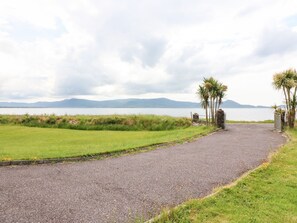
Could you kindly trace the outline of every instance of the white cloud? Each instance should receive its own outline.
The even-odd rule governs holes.
[[[120,2],[114,0],[106,1],[84,0],[67,1],[51,0],[13,0],[7,1],[0,1],[0,101],[60,98],[78,96],[95,99],[134,97],[168,97],[181,100],[196,100],[195,89],[202,77],[212,75],[229,85],[228,98],[244,103],[269,105],[282,102],[280,94],[272,89],[271,82],[273,73],[292,67],[297,67],[297,38],[296,1],[276,1],[266,0],[260,1],[211,0],[206,2],[201,0],[181,1],[176,0],[152,1],[141,1],[131,0]]]

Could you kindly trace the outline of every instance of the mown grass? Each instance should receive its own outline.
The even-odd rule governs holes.
[[[178,207],[162,214],[160,219],[153,221],[160,223],[167,223],[180,222],[184,223],[191,222],[240,222],[283,223],[297,222],[297,130],[290,130],[288,133],[292,140],[280,150],[277,154],[273,156],[271,163],[265,163],[258,169],[239,181],[235,186],[223,189],[213,196],[203,199],[189,201]]]
[[[90,131],[48,128],[42,128],[4,125],[0,125],[0,160],[33,160],[49,158],[61,158],[96,154],[120,151],[162,143],[177,141],[186,139],[200,135],[204,135],[214,130],[214,128],[203,126],[199,126],[167,131]]]
[[[92,116],[84,115],[70,116],[66,115],[62,116],[50,115],[0,115],[0,124],[20,125],[32,127],[57,128],[69,129],[88,130],[96,130],[131,131],[139,131],[143,130],[152,131],[156,131],[171,130],[185,128],[191,126],[191,119],[187,118],[179,118],[167,116],[145,115],[110,115]]]

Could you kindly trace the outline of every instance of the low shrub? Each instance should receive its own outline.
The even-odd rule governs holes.
[[[26,114],[24,115],[0,115],[0,124],[14,124],[35,127],[58,128],[72,129],[87,130],[103,130],[136,131],[146,130],[149,131],[155,131],[170,130],[184,128],[191,126],[191,119],[185,118],[178,118],[167,116],[145,115],[112,115],[90,116],[84,115],[76,116],[72,116],[64,115],[66,116],[46,115],[30,115]]]

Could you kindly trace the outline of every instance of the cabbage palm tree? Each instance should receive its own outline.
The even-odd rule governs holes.
[[[215,122],[215,116],[217,111],[221,105],[222,104],[222,100],[225,96],[225,92],[227,91],[227,86],[221,83],[212,77],[208,78],[204,78],[203,81],[202,85],[199,85],[197,92],[200,98],[202,106],[206,111],[206,115],[207,123],[211,120],[211,123],[214,124]]]
[[[204,78],[204,86],[205,86],[209,93],[210,102],[210,106],[211,120],[214,125],[215,119],[215,101],[217,97],[218,93],[218,88],[219,84],[217,80],[216,80],[212,77],[208,78]]]
[[[222,84],[223,83],[219,83],[218,91],[217,96],[216,107],[215,112],[219,109],[222,103],[222,99],[226,96],[227,86]]]
[[[206,121],[207,124],[209,124],[208,114],[209,98],[209,94],[207,88],[205,86],[201,86],[201,84],[198,88],[197,93],[199,97],[201,102],[201,106],[205,109]]]
[[[285,97],[286,110],[287,116],[287,120],[290,128],[293,128],[294,126],[296,114],[296,102],[297,82],[297,74],[296,70],[291,68],[282,72],[274,74],[273,79],[273,86],[278,90],[282,90]]]

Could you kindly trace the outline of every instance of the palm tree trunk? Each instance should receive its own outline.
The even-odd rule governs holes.
[[[213,98],[213,114],[212,121],[214,125],[215,123],[215,98]]]
[[[207,126],[209,124],[208,119],[208,106],[206,105],[205,110],[206,116],[206,120]]]
[[[288,106],[289,111],[291,108],[291,100],[290,93],[290,89],[287,88],[287,92]]]
[[[211,119],[211,106],[207,107],[209,108],[208,113],[208,119],[210,125]]]
[[[285,102],[287,111],[289,111],[288,102],[288,98],[284,87],[283,86],[283,91],[285,98]]]
[[[295,120],[296,113],[295,110],[292,109],[290,112],[290,122],[289,126],[290,128],[294,128]]]
[[[215,103],[215,112],[214,110],[215,116],[215,124],[216,122],[217,117],[218,103],[218,99],[216,96]]]
[[[213,125],[214,123],[214,100],[212,96],[211,98],[211,121]]]
[[[297,87],[295,87],[294,92],[292,98],[291,106],[290,117],[291,120],[289,121],[291,121],[290,126],[290,128],[294,128],[296,116],[296,99]]]
[[[209,121],[212,122],[211,116],[212,118],[212,111],[213,113],[212,108],[212,99],[210,96],[209,107],[209,111],[210,109],[209,114]]]
[[[286,111],[286,115],[287,113],[286,118],[287,123],[289,126],[289,105],[287,93],[285,89],[285,87],[283,87],[283,92],[285,97]]]
[[[290,90],[289,88],[285,89],[287,90],[287,94],[288,106],[288,124],[290,128],[293,128],[294,126],[293,115],[295,114],[295,110],[294,112],[292,108],[292,103],[291,99]]]
[[[222,103],[222,97],[219,98],[218,109],[221,107]]]

